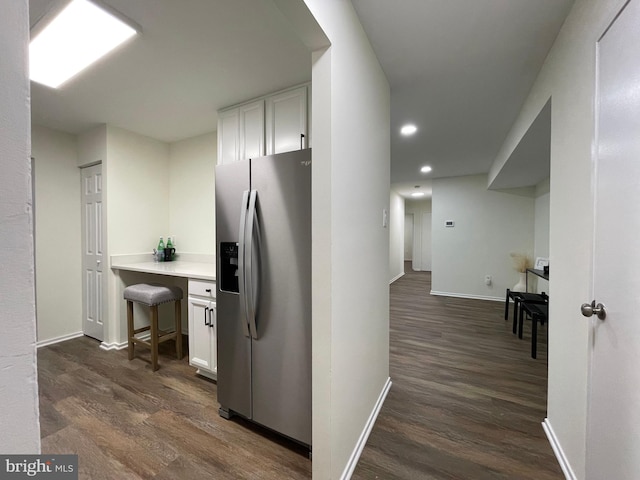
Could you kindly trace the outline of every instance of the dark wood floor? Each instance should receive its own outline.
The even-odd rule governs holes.
[[[546,328],[539,336],[538,360],[530,358],[530,323],[525,325],[525,337],[521,340],[511,333],[511,322],[504,322],[504,303],[430,296],[431,272],[413,272],[407,266],[405,276],[391,285],[390,356],[390,374],[393,384],[353,476],[353,480],[372,479],[457,479],[462,480],[503,479],[564,479],[541,425],[546,413]]]
[[[391,286],[391,374],[393,385],[352,478],[356,479],[563,479],[540,424],[545,415],[546,381],[546,337],[542,331],[538,361],[529,357],[528,327],[523,341],[511,334],[500,303],[429,296],[430,273],[410,272]],[[88,338],[79,338],[38,350],[42,453],[79,453],[80,479],[217,479],[310,479],[312,467],[303,450],[241,420],[225,421],[217,415],[216,384],[197,376],[185,360],[170,359],[171,342],[161,345],[160,370],[153,374],[145,357],[127,361],[126,351],[108,352],[98,349],[98,343]]]
[[[98,342],[85,337],[39,349],[38,356],[42,452],[49,454],[75,453],[79,455],[79,478],[95,480],[148,479],[166,480],[307,479],[311,478],[311,463],[305,450],[238,419],[226,421],[217,414],[216,384],[195,375],[195,369],[188,365],[186,356],[181,362],[171,356],[174,349],[170,342],[161,345],[160,369],[153,374],[147,353],[140,347],[141,357],[128,362],[126,351],[108,352],[99,349]]]

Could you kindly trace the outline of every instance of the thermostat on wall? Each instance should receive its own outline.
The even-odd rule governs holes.
[[[455,222],[452,220],[446,220],[445,223],[445,227],[453,227],[455,226]]]

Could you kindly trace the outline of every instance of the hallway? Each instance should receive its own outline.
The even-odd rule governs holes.
[[[390,374],[393,384],[352,478],[357,479],[451,479],[470,480],[493,479],[562,479],[563,475],[540,425],[546,415],[547,356],[546,351],[546,329],[540,329],[537,361],[530,357],[530,322],[525,323],[524,339],[520,340],[511,333],[511,321],[504,322],[504,303],[478,300],[430,296],[431,272],[412,272],[406,265],[406,274],[390,286]]]

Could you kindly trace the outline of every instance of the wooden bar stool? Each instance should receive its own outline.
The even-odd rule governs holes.
[[[124,298],[127,302],[128,350],[129,361],[133,359],[135,343],[148,346],[151,350],[151,358],[153,371],[158,370],[158,344],[175,338],[177,358],[182,359],[181,307],[182,291],[179,287],[143,284],[136,284],[124,288]],[[158,330],[158,305],[169,302],[175,302],[175,332],[168,333]],[[134,329],[133,302],[147,305],[150,309],[151,317],[149,326]],[[150,330],[150,341],[143,340],[135,336],[136,334]]]

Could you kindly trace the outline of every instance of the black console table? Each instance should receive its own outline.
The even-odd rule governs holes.
[[[549,279],[549,274],[544,272],[544,270],[529,268],[527,269],[526,270],[526,276],[525,281],[526,287],[525,291],[528,292],[528,276],[530,273],[537,276],[542,278],[548,281]]]

